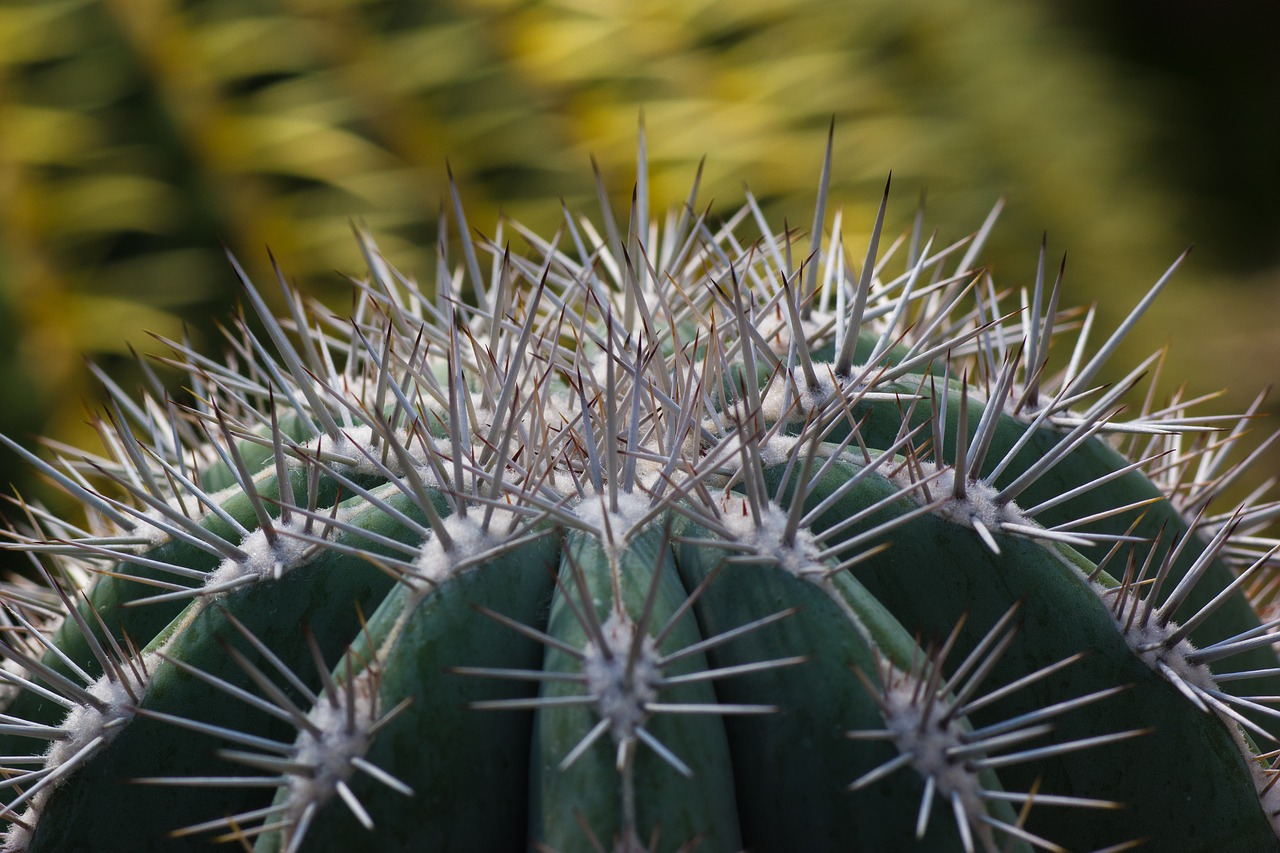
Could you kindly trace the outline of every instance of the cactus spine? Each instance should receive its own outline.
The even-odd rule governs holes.
[[[1276,511],[1261,495],[1223,512],[1212,501],[1250,466],[1229,461],[1255,411],[1225,423],[1180,399],[1120,416],[1150,363],[1111,387],[1094,386],[1099,370],[1169,276],[1162,278],[1118,331],[1091,351],[1092,314],[1062,310],[1044,269],[1018,294],[1001,294],[975,264],[991,222],[970,238],[942,248],[915,229],[881,251],[887,189],[864,258],[848,257],[836,223],[825,245],[825,175],[811,237],[742,235],[744,219],[764,224],[754,200],[722,226],[697,215],[695,195],[660,225],[649,224],[642,143],[637,197],[628,223],[568,218],[554,241],[503,224],[531,247],[527,257],[474,237],[457,203],[462,259],[451,264],[443,226],[433,290],[400,276],[361,233],[369,267],[348,317],[309,304],[282,281],[283,321],[247,277],[243,283],[259,327],[236,317],[223,362],[171,344],[192,396],[179,404],[158,383],[136,399],[112,387],[100,457],[63,449],[52,463],[5,439],[85,507],[86,522],[67,521],[28,504],[9,547],[27,552],[43,583],[15,581],[4,589],[4,851],[194,849],[229,840],[257,850],[809,850],[1250,849],[1278,849],[1271,765],[1280,636],[1254,610],[1276,547],[1259,533]],[[1067,368],[1050,373],[1050,345],[1074,349]]]

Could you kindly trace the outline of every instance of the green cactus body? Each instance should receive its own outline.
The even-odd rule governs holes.
[[[837,237],[796,249],[789,234],[747,239],[687,214],[650,229],[643,191],[630,224],[567,219],[565,249],[530,234],[528,259],[462,235],[464,261],[454,274],[442,241],[434,290],[394,275],[363,236],[372,267],[349,318],[334,317],[288,293],[290,323],[277,322],[246,278],[265,336],[238,324],[236,370],[178,347],[174,359],[207,394],[186,407],[113,397],[106,456],[43,460],[9,442],[85,507],[88,521],[66,522],[32,506],[8,547],[29,552],[44,581],[4,587],[3,852],[200,850],[222,840],[265,853],[350,850],[1119,850],[1278,850],[1271,785],[1279,636],[1249,600],[1267,585],[1275,545],[1260,532],[1276,511],[1258,495],[1227,514],[1211,509],[1213,486],[1246,473],[1225,463],[1251,413],[1225,435],[1179,404],[1118,421],[1113,405],[1137,380],[1096,392],[1088,387],[1128,323],[1090,359],[1049,375],[1049,350],[1069,335],[1041,273],[1018,319],[969,287],[985,226],[959,259],[912,234],[900,276],[879,249],[884,206],[857,276]],[[479,248],[492,250],[491,276],[482,279]]]
[[[1161,558],[1185,538],[1191,523],[1140,470],[1129,470],[1133,464],[1100,437],[1086,438],[1064,461],[1029,484],[1018,495],[1018,503],[1029,508],[1045,505],[1035,516],[1036,523],[1049,528],[1084,518],[1096,518],[1089,527],[1090,533],[1139,536],[1157,541]],[[1065,430],[1001,414],[982,469],[974,473],[997,487],[1009,485],[1036,460],[1046,456],[1065,439]],[[1194,639],[1212,641],[1257,625],[1257,618],[1243,593],[1238,591],[1202,622]],[[852,408],[857,417],[868,416],[861,429],[862,439],[880,447],[894,438],[904,420],[897,405],[874,403]],[[1195,586],[1179,611],[1179,617],[1193,615],[1234,579],[1236,574],[1218,555],[1214,555],[1205,569],[1204,583]],[[1175,584],[1192,567],[1207,543],[1193,536],[1178,553],[1168,577]],[[932,399],[922,402],[905,422],[921,427],[920,440],[932,438]],[[959,416],[961,391],[950,387],[937,398],[946,401],[945,419],[953,424]],[[1261,669],[1274,663],[1274,654],[1265,648],[1246,653],[1238,662]],[[1081,552],[1095,561],[1104,560],[1111,542],[1075,543]],[[955,463],[956,434],[946,433],[943,460]],[[1274,676],[1251,685],[1258,692],[1280,690],[1280,681]],[[981,411],[969,411],[968,442],[973,442]],[[915,393],[919,385],[898,384],[904,393]],[[838,427],[829,438],[842,438]],[[1060,496],[1078,493],[1064,501]],[[1009,465],[1001,464],[1012,453]]]

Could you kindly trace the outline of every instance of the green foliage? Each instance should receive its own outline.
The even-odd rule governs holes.
[[[1273,622],[1262,620],[1276,544],[1257,535],[1278,511],[1260,488],[1247,505],[1215,507],[1220,489],[1249,474],[1253,457],[1232,461],[1253,413],[1225,419],[1143,393],[1145,363],[1114,387],[1095,378],[1170,275],[1098,346],[1090,341],[1094,315],[1061,309],[1062,285],[1044,274],[1016,293],[1000,292],[978,262],[991,225],[950,246],[925,237],[921,222],[882,249],[887,188],[864,256],[827,231],[828,159],[810,238],[770,230],[755,198],[724,226],[702,218],[697,198],[651,226],[644,137],[631,219],[565,217],[554,241],[505,220],[492,240],[475,239],[458,205],[459,259],[442,232],[434,280],[420,285],[394,271],[362,233],[369,269],[344,317],[280,288],[281,320],[234,260],[259,326],[237,317],[221,362],[175,344],[169,361],[183,369],[195,403],[111,390],[101,457],[66,450],[54,463],[6,442],[85,508],[86,521],[67,521],[32,504],[10,547],[28,554],[44,580],[3,589],[5,852],[199,850],[220,839],[267,851],[505,849],[908,850],[1278,849],[1271,761],[1280,673]],[[1144,401],[1122,418],[1122,398]]]
[[[1024,247],[1046,227],[1058,245],[1071,245],[1079,300],[1087,301],[1144,278],[1188,233],[1203,241],[1210,225],[1177,226],[1192,204],[1162,188],[1151,167],[1150,110],[1162,93],[1133,84],[1039,5],[997,0],[975,15],[969,4],[808,0],[787,5],[717,1],[576,3],[457,0],[425,4],[386,0],[46,0],[9,4],[0,15],[0,286],[18,338],[0,370],[25,380],[31,394],[12,394],[2,427],[9,435],[45,433],[78,446],[89,442],[81,400],[102,396],[80,359],[88,353],[129,390],[147,382],[126,349],[164,353],[148,332],[209,347],[236,294],[219,258],[224,242],[243,258],[255,280],[271,280],[264,243],[308,292],[342,299],[331,271],[360,269],[348,223],[364,222],[399,268],[427,277],[434,261],[422,245],[437,225],[446,157],[468,192],[473,217],[489,223],[499,208],[546,233],[556,228],[558,196],[579,207],[595,195],[585,165],[594,155],[617,197],[624,198],[636,116],[642,110],[661,147],[652,161],[653,198],[678,202],[693,164],[710,154],[704,186],[712,199],[736,199],[744,179],[778,221],[803,198],[830,118],[843,128],[831,193],[861,222],[865,194],[891,168],[908,196],[927,188],[943,222],[975,222],[1001,193],[1011,192],[1006,224],[986,257],[1008,276],[1026,273]]]

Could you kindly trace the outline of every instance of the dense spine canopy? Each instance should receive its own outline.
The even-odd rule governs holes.
[[[192,396],[180,403],[158,383],[132,397],[111,384],[99,455],[56,447],[53,462],[4,439],[85,508],[79,521],[21,502],[8,547],[29,555],[36,581],[12,579],[3,589],[3,852],[188,850],[226,841],[259,851],[436,850],[1125,850],[1279,850],[1273,768],[1280,675],[1272,595],[1276,544],[1263,533],[1278,511],[1261,488],[1236,506],[1215,501],[1256,459],[1236,452],[1257,407],[1234,420],[1196,412],[1199,400],[1142,398],[1148,362],[1113,385],[1098,384],[1107,358],[1169,278],[1166,273],[1117,331],[1096,347],[1093,313],[1061,309],[1062,277],[1046,278],[1001,292],[977,262],[995,216],[974,235],[944,247],[915,227],[882,246],[887,189],[865,253],[847,253],[837,213],[827,234],[825,177],[810,236],[769,231],[754,199],[722,225],[697,213],[696,199],[650,223],[643,148],[630,218],[567,218],[554,240],[505,222],[491,241],[477,238],[455,204],[461,258],[451,261],[442,224],[436,273],[422,286],[394,271],[361,232],[369,270],[345,316],[311,304],[284,283],[270,295],[243,280],[253,316],[235,318],[222,361],[170,344]]]

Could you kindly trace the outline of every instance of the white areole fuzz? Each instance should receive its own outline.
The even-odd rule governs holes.
[[[511,539],[506,532],[521,516],[509,510],[493,509],[486,528],[485,523],[486,509],[474,509],[465,515],[451,515],[444,517],[442,521],[448,544],[438,536],[432,536],[424,542],[414,563],[417,576],[431,585],[438,585],[450,579],[457,571],[473,563],[475,559],[489,553],[503,550]]]
[[[326,435],[313,440],[307,444],[307,449],[314,453],[336,456],[352,461],[345,467],[354,473],[366,476],[382,476],[387,471],[402,476],[404,467],[398,454],[389,448],[385,437],[375,443],[375,432],[368,426],[362,425],[344,428],[339,440],[335,442]],[[393,437],[397,444],[412,461],[421,474],[430,471],[427,452],[421,439],[402,430]],[[436,438],[435,443],[442,456],[449,453],[449,442]],[[432,473],[429,477],[433,482],[435,478]]]
[[[651,636],[636,637],[636,623],[614,611],[602,626],[604,647],[592,642],[584,649],[583,672],[587,681],[587,689],[602,720],[606,721],[615,743],[633,740],[649,716],[647,705],[657,699],[661,677],[661,661]],[[639,647],[631,662],[632,652],[638,641]]]
[[[1126,594],[1126,602],[1120,607],[1108,606],[1108,610],[1116,624],[1118,630],[1134,654],[1155,671],[1161,674],[1198,706],[1207,711],[1218,703],[1210,694],[1220,690],[1208,664],[1194,663],[1189,659],[1196,651],[1196,647],[1187,639],[1170,642],[1172,637],[1180,628],[1180,624],[1171,620],[1162,625],[1154,618],[1133,618],[1134,606],[1140,610],[1145,606],[1131,592]],[[1095,583],[1094,590],[1105,600],[1115,592]]]
[[[598,532],[607,547],[617,548],[626,543],[633,534],[639,532],[638,527],[651,511],[652,498],[642,493],[619,490],[616,496],[617,510],[609,510],[609,494],[589,494],[573,507],[574,514],[590,529]]]
[[[305,532],[309,521],[304,518],[294,518],[287,522],[275,521],[274,544],[262,528],[250,532],[238,546],[247,556],[244,560],[226,559],[209,574],[205,582],[206,589],[215,591],[248,582],[258,582],[280,578],[284,574],[305,562],[314,546],[301,538],[290,534]]]
[[[931,781],[944,801],[950,802],[972,825],[987,813],[982,797],[982,785],[975,772],[968,767],[968,760],[976,756],[965,750],[968,740],[960,715],[952,713],[951,701],[940,695],[932,701],[922,700],[920,684],[913,678],[895,678],[887,685],[883,698],[885,723],[900,754],[910,757],[911,766],[924,778]]]
[[[838,392],[837,384],[830,371],[830,365],[815,364],[814,368],[817,384],[811,388],[805,376],[800,370],[790,371],[790,381],[775,381],[769,387],[762,401],[762,412],[767,422],[803,420],[809,414],[822,411]]]
[[[26,850],[30,842],[30,834],[27,827],[34,828],[45,805],[65,774],[74,772],[91,756],[104,749],[135,716],[134,709],[146,692],[149,679],[147,675],[161,662],[157,655],[150,653],[132,665],[126,664],[118,668],[125,681],[118,677],[116,671],[100,677],[85,689],[96,703],[85,702],[71,709],[58,727],[63,733],[62,737],[52,742],[43,757],[42,779],[32,781],[25,794],[27,807],[21,817],[10,824],[3,837],[2,853],[19,853]],[[8,805],[8,809],[16,809],[21,803],[21,797]]]
[[[287,792],[288,811],[297,821],[310,808],[320,805],[336,794],[348,799],[346,784],[357,768],[371,766],[363,760],[371,743],[377,718],[375,704],[376,682],[367,669],[354,677],[350,690],[339,690],[336,696],[323,696],[306,715],[313,729],[302,727],[295,743],[294,761],[309,769],[304,773],[289,773]]]
[[[821,562],[818,557],[820,551],[817,539],[809,529],[796,530],[791,543],[785,542],[789,515],[780,507],[771,502],[761,510],[758,524],[746,499],[735,496],[726,496],[721,503],[721,521],[737,541],[749,547],[752,553],[775,563],[794,576],[801,578],[822,578],[830,571],[830,567]]]
[[[974,529],[994,552],[999,550],[991,535],[1009,528],[1039,528],[1038,523],[1024,514],[1015,501],[997,501],[999,490],[980,480],[966,480],[963,498],[955,497],[955,468],[940,467],[931,462],[918,461],[912,473],[906,468],[889,479],[904,490],[909,489],[920,479],[930,479],[927,488],[917,487],[912,490],[916,500],[922,505],[930,498],[938,499],[931,513],[957,525]]]

